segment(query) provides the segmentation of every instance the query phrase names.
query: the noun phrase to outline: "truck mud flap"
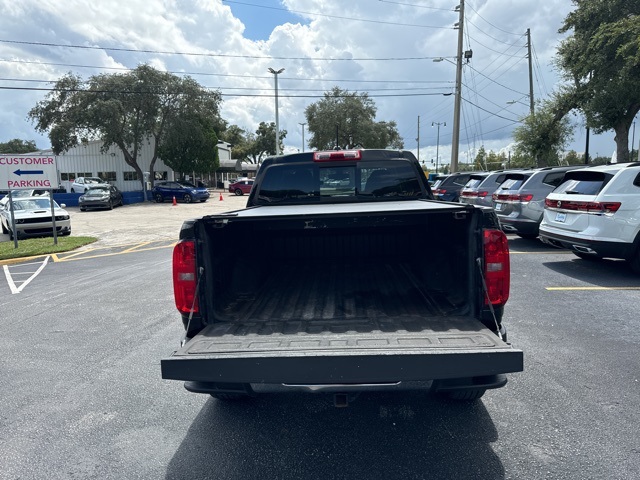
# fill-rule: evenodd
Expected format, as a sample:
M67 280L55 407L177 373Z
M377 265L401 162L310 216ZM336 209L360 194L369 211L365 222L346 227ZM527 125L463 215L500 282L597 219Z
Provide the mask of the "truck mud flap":
M171 356L161 361L162 378L189 381L282 384L377 383L471 377L523 371L523 352L502 341L493 333L473 318L449 317L439 322L417 319L401 330L368 325L366 321L342 325L343 333L330 332L334 327L315 323L289 322L272 325L266 323L218 324L207 327Z

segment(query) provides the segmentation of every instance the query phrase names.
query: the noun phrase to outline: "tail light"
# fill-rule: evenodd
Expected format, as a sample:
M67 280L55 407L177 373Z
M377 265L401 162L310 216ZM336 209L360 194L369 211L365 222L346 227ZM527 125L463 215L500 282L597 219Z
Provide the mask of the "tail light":
M524 202L522 203L530 202L533 198L533 194L493 194L492 197L493 200L497 200L509 202Z
M460 194L461 197L476 197L478 196L478 192L474 191L462 191Z
M489 193L488 191L478 191L477 194L477 196L482 198L486 197Z
M501 230L484 230L484 272L487 289L487 297L485 297L485 305L490 301L493 306L500 306L505 304L509 298L510 282L510 266L508 242L506 235Z
M446 189L438 189L440 188L436 189L432 192L436 195L442 195L446 193Z
M173 273L174 295L176 306L179 311L184 314L189 314L193 308L193 312L198 312L198 304L196 294L197 277L196 266L195 241L184 240L175 245L173 252Z
M549 199L545 199L545 207L559 209L576 211L597 214L608 214L617 212L621 206L621 202L596 202L574 201L565 201Z

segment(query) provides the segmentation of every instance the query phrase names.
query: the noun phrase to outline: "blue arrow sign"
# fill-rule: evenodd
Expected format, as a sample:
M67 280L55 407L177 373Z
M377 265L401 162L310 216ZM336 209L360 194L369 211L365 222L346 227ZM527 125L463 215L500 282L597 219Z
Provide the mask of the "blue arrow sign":
M44 170L21 170L19 169L13 172L13 173L19 176L24 175L40 175L44 174Z

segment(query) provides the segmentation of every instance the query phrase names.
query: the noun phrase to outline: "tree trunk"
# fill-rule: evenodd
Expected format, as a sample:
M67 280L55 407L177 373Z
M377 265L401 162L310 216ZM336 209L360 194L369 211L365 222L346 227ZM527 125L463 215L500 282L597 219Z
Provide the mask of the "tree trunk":
M629 162L629 150L628 145L629 139L628 135L629 131L629 128L625 121L625 124L617 124L615 128L616 135L615 135L614 139L616 143L616 163L625 163Z

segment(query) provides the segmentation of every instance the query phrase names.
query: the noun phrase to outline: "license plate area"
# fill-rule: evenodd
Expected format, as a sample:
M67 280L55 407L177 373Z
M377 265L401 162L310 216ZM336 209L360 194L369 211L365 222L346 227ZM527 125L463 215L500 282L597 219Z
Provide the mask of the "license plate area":
M562 212L557 212L556 215L555 221L560 223L564 223L566 220L566 213Z
M495 206L495 210L497 211L501 211L503 206L503 204L501 203L496 203Z

